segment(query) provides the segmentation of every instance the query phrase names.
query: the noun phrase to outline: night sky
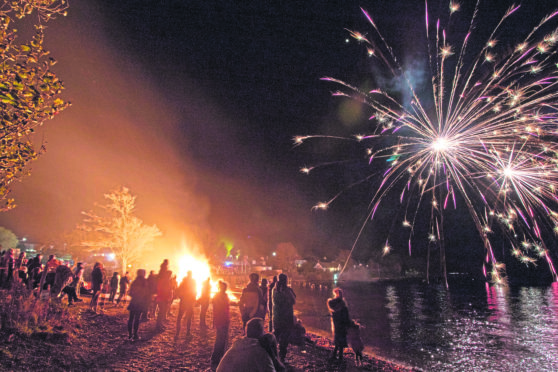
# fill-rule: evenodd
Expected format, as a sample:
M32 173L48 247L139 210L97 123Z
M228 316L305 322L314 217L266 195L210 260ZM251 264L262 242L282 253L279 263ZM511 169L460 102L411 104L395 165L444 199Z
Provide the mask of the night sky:
M166 235L166 244L178 244L184 230L197 225L207 226L224 236L235 239L257 238L272 249L277 242L291 241L303 251L329 255L340 249L350 249L365 216L373 186L365 184L346 193L327 211L311 211L312 206L331 197L366 173L361 149L322 141L294 148L293 136L311 134L352 134L366 130L369 112L346 100L330 96L337 87L319 79L328 76L358 82L363 72L369 73L364 48L349 37L346 29L372 32L359 8L368 10L404 64L417 60L420 66L421 46L424 42L424 1L273 1L91 0L70 2L69 16L55 20L47 31L47 46L59 63L55 66L66 87L65 95L74 105L45 126L37 141L46 140L48 150L32 167L32 175L13 188L18 208L0 216L0 223L22 236L41 241L54 240L59 232L72 229L80 220L80 212L103 200L102 194L124 184L137 196L138 215L148 224L157 224ZM381 249L388 222L369 229L356 255L366 257L369 249ZM332 160L351 160L346 164L309 177L300 173L299 167ZM487 1L482 10L490 20L512 4L507 1ZM474 234L453 235L455 245L476 245ZM429 4L430 13L446 13L447 2ZM536 2L537 18L551 9L550 2ZM478 266L484 250L479 245L479 254L466 255ZM459 214L450 230L463 231ZM456 261L463 262L462 248L456 251Z

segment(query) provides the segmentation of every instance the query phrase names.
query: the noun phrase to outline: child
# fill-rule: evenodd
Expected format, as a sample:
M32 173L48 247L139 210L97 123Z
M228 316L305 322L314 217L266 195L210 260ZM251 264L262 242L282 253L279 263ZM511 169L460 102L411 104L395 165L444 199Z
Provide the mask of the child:
M347 340L349 345L352 349L355 354L355 363L357 366L362 365L362 354L364 347L363 343L360 336L360 324L353 320L352 320L350 325L347 331Z

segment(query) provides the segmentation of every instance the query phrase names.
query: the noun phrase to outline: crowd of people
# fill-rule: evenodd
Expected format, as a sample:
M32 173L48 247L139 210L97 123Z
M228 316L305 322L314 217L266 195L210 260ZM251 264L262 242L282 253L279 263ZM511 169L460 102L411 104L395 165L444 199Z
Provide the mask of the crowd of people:
M210 303L213 307L213 328L216 334L210 362L212 371L284 371L289 344L303 344L306 339L306 332L301 322L293 315L296 302L296 294L288 284L287 274L275 275L270 283L256 273L249 274L249 283L243 288L238 303L243 329L243 338L236 340L228 350L231 302L227 293L228 285L225 281L218 281L218 292L211 298L211 282L210 277L203 281L198 299L196 282L190 270L178 285L177 278L169 268L169 260L162 261L158 272L152 271L148 275L145 269L138 269L132 282L128 271L120 275L116 271L108 279L102 264L98 261L92 269L90 291L83 286L84 265L80 262L71 268L52 254L43 266L41 254L27 261L24 252L14 259L12 250L8 250L0 256L0 288L9 288L17 280L40 295L44 293L61 300L67 294L69 306L82 301L80 294L90 294L89 310L95 312L107 302L118 306L128 302L129 317L127 324L128 336L131 341L139 340L140 322L155 319L155 331L163 331L168 325L168 319L173 301L179 301L175 327L175 342L179 339L183 327L187 337L191 334L194 306L200 306L199 327L202 332L208 328L207 315ZM343 349L351 345L358 359L362 360L363 343L360 339L358 323L350 319L347 306L340 288L335 288L333 297L326 302L331 315L335 347L330 360L343 360Z
M45 264L42 263L43 259L43 254L38 254L32 258L28 259L25 252L21 252L15 259L13 249L9 249L0 253L0 289L11 289L16 282L21 284L38 296L43 292L51 297L53 294L58 298L68 295L68 304L71 305L75 302L82 302L78 295L83 288L83 277L84 267L83 263L79 262L72 267L66 262L57 259L54 255L50 255Z
M161 264L158 274L152 273L146 278L146 271L142 269L137 271L136 277L130 286L129 295L131 299L129 305L128 335L131 341L140 339L138 332L142 319L156 314L155 330L162 331L169 325L167 319L172 301L179 300L175 329L175 341L179 340L184 327L187 338L191 334L194 306L200 306L199 327L202 332L208 328L207 313L210 303L213 307L213 326L216 335L211 360L211 370L222 371L255 370L260 371L283 371L289 343L293 340L293 334L304 338L305 332L300 321L294 317L293 310L296 300L296 294L288 285L288 278L284 273L273 279L272 285L268 286L267 278L260 281L258 273L250 273L248 285L242 291L238 304L244 331L244 337L238 340L227 350L230 324L230 309L231 303L227 294L228 284L223 281L218 281L218 291L211 299L211 282L209 277L203 281L198 299L196 282L189 270L178 285L176 277L168 267L168 259ZM265 331L268 313L270 320L268 332ZM302 328L302 332L294 332L297 327ZM245 365L251 365L253 369L245 369ZM154 278L150 283L150 276Z

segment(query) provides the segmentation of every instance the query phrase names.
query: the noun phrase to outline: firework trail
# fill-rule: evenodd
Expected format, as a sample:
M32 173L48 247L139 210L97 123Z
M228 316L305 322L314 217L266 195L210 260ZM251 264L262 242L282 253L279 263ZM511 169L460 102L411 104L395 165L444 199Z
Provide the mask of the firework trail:
M440 249L440 257L445 260L443 229L444 209L449 208L466 208L482 239L487 254L482 271L495 283L505 283L505 266L495 258L491 240L496 232L507 239L512 254L528 266L544 259L556 281L556 273L546 239L558 230L557 196L558 176L558 146L555 142L558 131L558 63L556 47L558 42L557 11L550 13L514 45L505 45L497 40L505 24L519 14L519 6L512 6L505 13L479 49L469 45L480 18L479 0L468 22L468 32L458 40L450 42L449 26L442 26L440 20L430 21L426 2L426 37L431 75L430 97L420 98L409 74L398 61L394 52L367 11L361 10L375 33L373 38L359 32L348 30L351 36L364 46L373 63L378 64L394 78L405 81L410 94L410 102L401 102L383 86L364 91L344 81L328 77L323 79L339 85L342 89L333 94L357 100L371 108L371 133L357 135L352 140L368 145L367 161L374 172L383 168L382 181L371 200L367 221L373 219L388 194L398 192L400 196L402 225L408 230L408 247L411 254L413 239L422 239L414 229L421 207L427 206L430 214L430 232L425 238ZM452 1L449 5L447 25L459 14L460 5ZM316 205L316 209L326 209L340 194ZM298 145L311 138L330 136L298 136L294 142ZM308 173L320 166L304 167L303 172ZM389 240L384 247L384 254L390 251ZM356 240L360 237L365 221Z

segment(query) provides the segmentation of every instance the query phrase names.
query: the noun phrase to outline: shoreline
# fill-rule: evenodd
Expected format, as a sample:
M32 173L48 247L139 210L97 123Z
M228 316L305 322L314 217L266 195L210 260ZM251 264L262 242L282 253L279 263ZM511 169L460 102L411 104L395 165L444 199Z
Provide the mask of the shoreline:
M373 349L369 346L365 345L363 355L366 358L379 360L385 363L396 365L400 368L404 370L417 371L421 371L421 369L417 367L412 366L400 361L386 358L375 353ZM310 327L305 327L307 332L306 333L312 340L316 339L320 339L327 340L329 346L320 346L326 348L331 352L333 348L333 342L331 338L332 337L331 333L318 329ZM352 356L353 354L352 349L349 347L344 351Z
M174 339L176 319L178 308L176 301L171 308L171 314L166 322L163 331L156 331L154 319L140 324L140 341L128 341L127 330L128 312L125 305L118 307L108 302L98 314L88 310L89 298L84 297L82 302L68 308L72 320L56 328L26 334L15 330L2 330L0 340L0 365L9 370L29 371L46 370L72 371L78 370L130 371L165 370L210 371L210 358L216 333L211 327L205 331L199 327L199 306L195 306L191 335L187 336L184 331L178 341ZM420 370L387 360L369 353L363 354L363 366L355 366L353 350L348 349L343 363L327 361L332 351L331 336L317 330L307 329L307 336L311 342L305 342L302 346L290 345L286 360L287 372L300 372L405 371L414 372ZM242 326L238 306L231 306L231 321L228 348L237 339L242 337ZM212 306L208 312L208 325L212 325ZM62 304L67 307L65 299Z

